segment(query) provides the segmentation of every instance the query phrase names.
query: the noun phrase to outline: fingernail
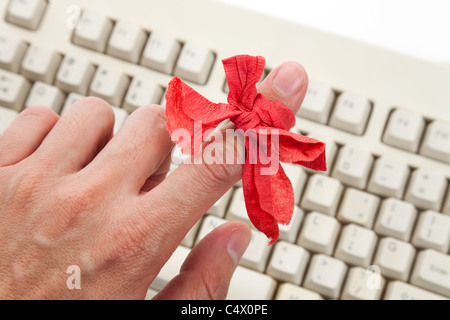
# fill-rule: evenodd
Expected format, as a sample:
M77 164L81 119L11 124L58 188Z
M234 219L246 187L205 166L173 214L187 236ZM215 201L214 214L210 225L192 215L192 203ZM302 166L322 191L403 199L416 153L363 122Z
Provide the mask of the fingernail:
M273 85L280 95L287 98L292 96L298 92L302 87L305 80L305 74L303 70L299 67L291 64L284 64L275 76L273 80Z
M227 248L229 254L233 260L235 266L237 266L246 250L248 246L251 239L251 232L248 228L244 227L239 227L232 230L228 243Z

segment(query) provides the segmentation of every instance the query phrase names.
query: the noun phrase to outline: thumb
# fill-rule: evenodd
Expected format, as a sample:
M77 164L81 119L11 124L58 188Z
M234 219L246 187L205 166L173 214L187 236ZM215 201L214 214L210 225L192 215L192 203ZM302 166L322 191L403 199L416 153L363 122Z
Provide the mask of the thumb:
M191 251L181 268L180 274L173 279L156 295L154 299L177 300L221 300L226 298L230 281L235 270L251 239L251 230L246 224L239 222L230 222L216 228L196 245Z

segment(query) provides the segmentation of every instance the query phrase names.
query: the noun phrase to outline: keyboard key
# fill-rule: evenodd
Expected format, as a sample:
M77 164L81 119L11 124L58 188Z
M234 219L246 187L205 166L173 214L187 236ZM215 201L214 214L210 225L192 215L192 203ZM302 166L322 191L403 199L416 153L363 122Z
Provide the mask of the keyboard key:
M393 281L388 284L386 292L384 298L386 300L442 300L447 299L442 296L414 286L400 281Z
M383 156L376 160L373 173L368 184L368 191L382 196L391 197L402 198L409 174L409 168L406 162L401 160L394 160Z
M396 147L413 152L417 152L424 128L425 124L424 118L420 115L411 111L402 109L396 109L390 116L389 122L383 137L384 143Z
M348 92L344 92L338 97L330 122L330 126L352 133L358 135L362 135L367 125L367 123L371 110L371 105L369 101L366 97L356 94Z
M0 68L10 71L14 72L18 72L20 68L20 65L25 54L27 47L25 43L18 38L10 36L4 34L0 34Z
M229 207L228 210L226 218L229 220L233 220L240 221L247 223L249 226L253 227L253 226L248 216L247 211L245 205L245 200L242 187L236 189L232 197L232 199Z
M270 240L262 233L260 231L252 230L252 235L251 240L247 249L243 255L240 263L241 265L257 271L262 272L266 269L267 262L272 248L268 246Z
M374 274L368 270L358 267L352 267L349 271L344 288L342 294L341 298L344 300L379 300L383 291L384 286L385 282L384 278L378 274ZM378 277L377 279L373 280L373 277ZM376 281L375 284L371 282Z
M450 247L450 217L434 211L429 210L422 213L419 218L412 240L412 243L416 246L422 248L431 248L446 253Z
M449 215L450 215L450 188L447 193L447 195L445 203L443 209L443 213Z
M276 287L276 281L267 275L251 270L241 266L238 266L232 277L226 299L229 300L269 300L273 298Z
M405 241L409 241L417 215L417 209L412 204L393 198L383 200L374 229L379 235L390 236Z
M294 205L294 212L291 220L289 224L285 225L279 224L279 239L281 240L285 240L291 242L295 242L304 216L304 211L298 207Z
M415 255L415 248L409 243L389 237L380 240L376 254L374 258L373 264L379 267L383 276L390 278L405 281L409 279L410 272Z
M149 287L154 290L159 291L165 287L169 281L179 274L180 269L184 261L188 255L191 250L182 246L179 246L174 252L170 258L162 268L159 273L153 281Z
M147 42L146 46L144 50L141 62L142 65L152 69L158 71L168 74L172 74L175 64L177 58L180 52L181 45L176 39L172 37L156 31L153 31L150 35Z
M428 126L426 134L420 150L420 154L438 160L445 162L450 164L450 124L447 122L437 120L433 122Z
M336 248L335 257L353 265L362 266L366 266L370 265L377 241L377 236L373 231L353 224L349 224L343 228Z
M55 87L39 81L34 83L34 84L25 103L25 107L28 108L28 107L40 105L49 107L57 113L60 113L63 104L65 100L65 96L59 89Z
M327 85L311 80L303 103L297 115L298 117L303 118L324 124L327 123L332 106L335 98L335 94L331 87Z
M231 188L206 212L209 214L211 214L216 216L220 218L224 218L227 209L233 194L233 189Z
M355 189L351 188L347 188L337 216L340 221L347 223L355 223L367 228L371 228L377 211L380 200L379 198L371 194Z
M340 151L334 168L332 174L332 176L338 179L344 183L355 188L364 189L367 183L368 178L373 162L373 158L370 152L364 149L349 145L342 147Z
M151 80L140 77L134 77L131 83L125 98L124 103L124 108L130 113L134 112L137 108L151 104L160 104L163 94L163 89L155 82Z
M75 93L70 93L67 97L66 99L63 107L60 114L62 115L66 112L67 108L71 106L76 102L81 99L85 97L85 96Z
M128 117L129 115L126 111L126 110L113 106L112 107L115 117L114 129L113 130L114 134L116 134L120 129Z
M201 220L199 220L189 231L183 239L180 245L188 248L192 248L194 245L196 240L197 234L199 230L201 224Z
M279 280L293 283L299 285L302 281L309 259L310 254L304 248L284 241L278 241L276 245L267 269L267 274Z
M442 201L448 184L445 176L440 173L425 169L420 168L413 172L405 198L406 201L410 202L420 208L425 209L429 209L439 211L441 207Z
M202 223L199 231L197 235L196 242L197 243L213 230L217 227L227 222L227 220L215 216L209 215L207 215L202 221Z
M66 55L63 60L60 67L56 77L56 85L61 89L66 92L74 92L82 95L86 95L90 83L95 71L94 67L88 60L84 58L71 55Z
M185 80L193 82L199 84L205 84L213 66L215 57L212 51L207 48L192 44L188 42L184 45L182 49L177 63L175 69L175 75Z
M80 28L74 28L73 40L74 44L93 50L101 52L104 52L110 34L112 29L113 25L112 21L102 14L92 11L88 10L84 10L81 16L80 24Z
M0 106L0 135L2 135L18 115L17 111L6 108Z
M6 21L15 25L32 30L36 30L38 27L41 21L46 8L47 2L46 0L10 0L9 5L6 12Z
M62 58L60 54L55 51L33 45L31 45L26 54L22 63L22 74L29 79L33 81L40 81L52 84L57 71L60 65Z
M293 188L294 194L294 200L296 204L298 204L302 192L307 179L307 175L306 173L300 165L293 164L289 163L281 163L282 166L285 173L291 182Z
M30 88L30 84L23 76L6 71L0 69L0 105L17 111L21 111L29 90Z
M315 211L334 216L343 191L343 185L339 180L320 174L316 174L311 176L301 202L301 207L306 210Z
M298 244L307 249L312 251L331 255L333 251L340 229L340 224L335 218L316 212L311 212L306 217L298 240Z
M418 286L445 296L450 298L450 256L430 249L429 249L419 252L415 266L411 278L411 283Z
M275 299L278 300L324 300L318 293L289 283L284 283L279 286Z
M326 297L335 299L339 297L343 282L347 271L347 267L344 262L341 261L323 254L317 254L312 258L304 284L305 288L313 290Z
M117 69L101 66L97 70L92 81L90 88L89 95L95 96L100 98L106 101L111 104L116 106L121 105L130 81L128 77L123 73Z
M146 41L147 37L146 33L139 27L133 24L127 22L121 21L117 21L111 34L108 45L107 50L107 54L115 57L121 59L134 63L138 62L142 51Z

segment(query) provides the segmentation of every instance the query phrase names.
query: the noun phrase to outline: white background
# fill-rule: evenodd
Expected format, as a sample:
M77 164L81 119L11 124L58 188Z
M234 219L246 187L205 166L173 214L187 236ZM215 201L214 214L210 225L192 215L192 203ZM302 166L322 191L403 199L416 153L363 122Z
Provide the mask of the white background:
M248 8L293 21L302 24L363 41L421 58L434 61L450 67L450 0L217 0L228 3Z

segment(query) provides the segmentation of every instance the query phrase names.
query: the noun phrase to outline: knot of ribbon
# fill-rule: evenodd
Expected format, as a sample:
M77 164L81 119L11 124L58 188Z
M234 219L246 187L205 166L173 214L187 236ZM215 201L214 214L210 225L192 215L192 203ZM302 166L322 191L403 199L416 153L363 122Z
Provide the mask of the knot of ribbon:
M182 128L189 131L192 142L195 138L195 122L202 122L202 139L206 138L208 133L226 119L230 119L238 129L242 129L245 133L252 132L252 136L259 142L263 141L263 146L259 145L256 149L264 149L266 153L260 158L252 156L252 146L251 139L245 139L246 158L243 170L242 183L247 213L253 225L271 239L270 244L275 243L279 236L279 229L278 224L288 224L291 220L295 205L292 185L285 173L282 166L276 166L277 170L268 174L266 169L272 165L263 160L267 160L269 151L277 156L276 161L298 164L316 170L326 171L325 143L289 131L295 124L295 115L280 102L269 101L265 96L257 92L256 85L264 72L265 58L245 55L240 55L222 60L225 71L229 89L228 104L211 102L176 77L169 84L166 96L166 113L168 120L167 125L170 132ZM193 145L189 153L195 154ZM183 147L183 152L188 153Z

